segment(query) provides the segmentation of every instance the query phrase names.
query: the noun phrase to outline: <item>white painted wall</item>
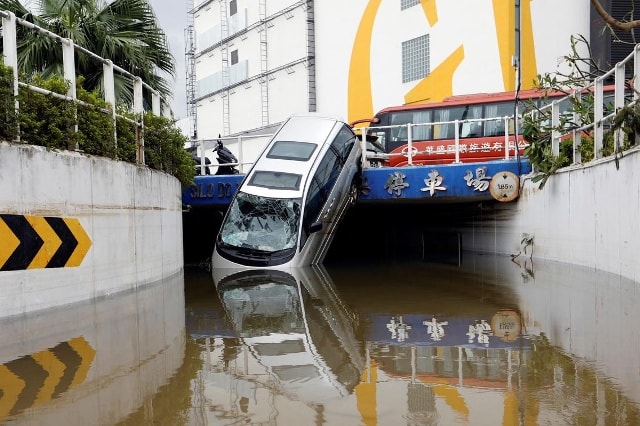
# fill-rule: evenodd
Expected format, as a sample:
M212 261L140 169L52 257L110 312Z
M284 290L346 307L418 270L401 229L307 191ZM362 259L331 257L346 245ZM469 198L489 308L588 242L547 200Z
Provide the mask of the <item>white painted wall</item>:
M41 147L0 142L0 213L9 214L77 218L93 243L80 266L72 267L15 271L0 271L0 316L14 315L108 295L154 282L181 271L183 267L181 187L179 181L172 176L128 163L71 152L57 152Z
M466 250L507 254L518 254L521 250L521 241L524 233L534 237L533 258L541 258L589 267L619 275L640 282L640 263L637 255L640 251L640 223L637 219L640 214L640 149L636 148L619 159L619 170L612 159L597 161L585 167L572 167L564 169L550 178L542 190L538 189L538 184L525 179L520 198L514 203L499 204L482 213L482 218L463 232L463 245Z

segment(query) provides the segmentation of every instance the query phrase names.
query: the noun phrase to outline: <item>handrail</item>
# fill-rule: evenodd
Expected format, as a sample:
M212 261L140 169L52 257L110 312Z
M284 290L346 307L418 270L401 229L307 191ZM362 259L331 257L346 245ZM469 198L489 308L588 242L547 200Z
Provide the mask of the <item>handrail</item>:
M20 110L17 98L19 87L50 96L85 107L92 107L101 112L112 116L114 127L114 137L113 142L116 147L118 139L116 121L116 117L136 125L137 152L136 159L138 164L145 164L144 155L144 134L142 114L144 113L143 100L143 90L149 91L152 98L152 112L156 115L170 116L171 112L168 103L162 99L158 92L138 77L91 51L73 42L37 25L17 17L11 11L0 11L0 17L2 21L3 51L3 63L13 69L14 87L14 95L16 99L16 110ZM18 67L17 36L17 24L30 29L43 36L50 38L59 42L62 50L64 77L71 85L66 96L19 80ZM76 94L75 51L85 54L103 64L104 73L103 80L105 102L112 108L99 108L77 99ZM134 90L132 112L136 115L135 120L116 112L116 108L114 71L133 81ZM20 133L18 128L17 141L20 141Z
M579 147L581 143L581 133L585 131L591 131L594 139L594 161L603 157L604 137L604 130L607 125L611 125L618 111L626 105L632 105L638 100L640 93L640 82L637 73L640 66L640 44L637 44L632 52L625 58L604 74L595 78L588 84L583 87L574 90L566 96L556 100L536 111L530 112L532 118L539 117L540 113L550 114L552 118L552 151L555 155L559 154L560 142L568 137L573 137L573 164L581 163L582 159L580 155ZM563 113L559 111L559 105L574 96L576 102L580 101L579 96L587 93L592 93L594 97L594 109L592 121L585 123L580 121L580 116L576 113L572 112L573 126L564 131L558 129L560 123L559 118ZM605 95L605 81L614 78L613 103L613 108L611 112L605 113L604 105ZM614 134L614 153L622 146L623 132L620 128ZM633 65L633 77L627 80L625 70L628 65ZM634 96L629 103L625 98L625 94L629 88Z
M363 141L366 134L379 130L405 128L407 129L407 153L367 154L363 161L363 168L371 167L368 160L374 159L398 157L407 157L407 164L412 166L414 156L422 154L427 154L433 151L419 151L414 148L413 144L416 140L413 136L413 128L420 127L433 127L447 125L454 125L454 137L441 140L454 140L454 145L446 147L441 153L453 153L455 157L454 163L461 163L460 154L463 152L460 144L460 140L465 138L460 135L459 130L461 125L467 123L479 123L500 121L504 121L504 143L503 148L505 160L509 160L511 156L510 152L513 147L514 157L518 148L518 142L512 143L509 132L509 123L513 120L513 116L506 116L502 117L498 117L458 120L421 123L410 123L395 125L373 126L353 128L355 132L362 134Z

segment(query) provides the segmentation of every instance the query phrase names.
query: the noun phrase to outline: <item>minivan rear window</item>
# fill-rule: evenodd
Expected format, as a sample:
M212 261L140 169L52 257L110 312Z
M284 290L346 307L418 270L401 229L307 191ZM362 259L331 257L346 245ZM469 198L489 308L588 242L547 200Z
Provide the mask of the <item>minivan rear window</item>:
M276 141L266 155L267 158L276 159L281 159L299 161L308 161L311 157L317 146L317 145L313 143L292 141Z
M302 177L301 175L297 174L269 171L256 171L250 179L249 184L250 185L274 189L295 190L299 190L299 188Z

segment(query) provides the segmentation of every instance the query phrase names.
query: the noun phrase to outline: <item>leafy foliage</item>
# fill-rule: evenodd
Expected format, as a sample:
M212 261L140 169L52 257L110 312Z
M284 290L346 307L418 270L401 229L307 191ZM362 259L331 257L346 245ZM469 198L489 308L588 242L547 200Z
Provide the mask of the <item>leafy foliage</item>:
M160 27L148 0L116 0L109 2L98 0L36 0L32 6L32 10L28 9L18 0L0 0L0 9L13 12L16 16L62 37L71 39L78 45L104 58L109 58L115 65L140 78L165 97L171 94L169 82L158 75L158 70L172 76L175 72L174 60L169 50L166 34ZM18 68L20 72L29 75L37 73L47 79L53 75L63 75L62 50L57 40L43 36L18 24ZM83 76L82 87L88 91L103 90L103 63L85 54L77 54L76 73ZM131 104L133 96L131 79L115 72L116 99L119 104Z
M18 134L17 119L15 100L13 93L13 72L10 67L0 66L0 138L11 141L16 139Z
M116 117L115 130L110 107L96 91L89 92L80 88L82 80L78 82L77 97L88 104L88 106L78 104L46 94L35 92L26 87L20 87L18 98L20 107L16 113L13 91L13 73L9 67L0 64L0 114L4 118L0 125L0 138L10 141L16 140L19 134L21 142L62 150L77 150L88 154L106 157L136 163L137 140L135 118L133 114L121 110L117 112L130 119ZM187 139L175 125L175 121L164 117L159 117L149 112L144 115L143 131L146 166L174 175L185 186L192 184L195 173L191 156L184 148ZM28 83L64 96L68 92L70 84L55 74L46 80L37 73L28 78L22 77Z
M593 160L596 156L593 134L593 128L583 129L584 124L594 123L595 98L592 90L584 89L597 77L603 75L607 71L598 69L592 57L588 42L583 36L571 37L571 53L563 58L568 71L564 73L559 72L537 76L537 85L544 93L558 95L571 95L563 101L558 124L552 125L551 108L543 108L533 102L529 105L527 113L523 117L523 135L529 146L525 152L528 156L537 174L532 180L540 183L538 188L543 188L548 179L560 168L580 162L585 163ZM640 134L640 107L635 104L630 104L616 112L613 119L604 125L602 148L598 154L604 156L615 155L618 168L618 155L635 143ZM555 155L552 150L552 138L555 133L564 135L561 140L559 154ZM572 132L580 132L580 142L576 148L581 158L574 158ZM622 131L623 139L620 147L615 147L614 136L618 130ZM613 112L613 102L603 105L605 116ZM548 105L551 101L548 96L542 100L542 105Z

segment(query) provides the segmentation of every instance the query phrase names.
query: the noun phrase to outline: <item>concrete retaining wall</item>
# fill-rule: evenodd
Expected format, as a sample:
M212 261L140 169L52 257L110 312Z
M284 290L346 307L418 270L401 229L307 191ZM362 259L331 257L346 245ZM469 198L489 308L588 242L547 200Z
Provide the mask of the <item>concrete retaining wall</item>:
M0 142L0 266L6 265L7 257L15 247L14 233L2 221L2 215L24 215L27 220L42 218L65 218L78 222L90 241L90 246L77 266L12 270L0 270L0 316L16 315L107 295L157 281L183 270L181 190L179 181L170 175L127 163L70 152L57 152L41 147ZM37 256L52 257L56 242L52 247L43 246Z
M640 263L637 259L640 247L640 149L633 149L620 159L618 169L614 160L602 160L584 167L570 167L551 177L541 191L537 184L526 178L520 198L516 203L497 204L475 214L474 220L463 229L463 249L481 252L496 252L502 254L521 255L517 258L541 258L584 266L620 275L636 282L640 281ZM532 243L526 247L522 242L523 238L532 238Z

